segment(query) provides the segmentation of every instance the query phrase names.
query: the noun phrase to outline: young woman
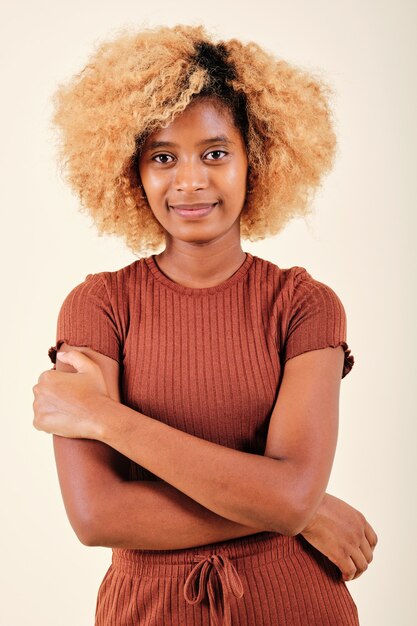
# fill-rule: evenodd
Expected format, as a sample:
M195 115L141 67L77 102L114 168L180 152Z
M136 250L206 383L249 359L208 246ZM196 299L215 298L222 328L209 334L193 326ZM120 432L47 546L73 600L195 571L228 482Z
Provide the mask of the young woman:
M378 537L361 513L326 492L336 447L340 382L355 363L346 341L346 314L337 293L299 266L284 269L241 249L241 239L258 240L277 233L293 215L306 213L314 190L332 164L335 142L325 85L315 77L270 55L255 44L233 40L217 43L201 27L179 26L123 35L102 45L82 72L57 92L55 120L62 130L62 154L70 181L101 231L121 235L139 258L122 269L91 274L66 297L58 317L56 345L48 352L57 368L43 372L34 388L34 426L53 435L57 467L68 518L83 544L112 547L113 560L99 590L95 626L189 626L358 625L357 608L345 584L368 568ZM160 254L148 254L163 245Z

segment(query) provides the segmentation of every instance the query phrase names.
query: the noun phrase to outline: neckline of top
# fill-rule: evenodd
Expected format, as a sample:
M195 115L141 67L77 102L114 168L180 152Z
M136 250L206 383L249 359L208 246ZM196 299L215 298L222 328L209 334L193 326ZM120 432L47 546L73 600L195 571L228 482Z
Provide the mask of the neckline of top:
M254 255L246 251L246 257L242 264L230 277L221 283L215 286L198 288L185 286L178 283L167 277L161 270L157 264L153 255L144 258L145 263L155 279L164 285L179 293L191 295L202 295L219 293L230 287L246 275L254 260Z

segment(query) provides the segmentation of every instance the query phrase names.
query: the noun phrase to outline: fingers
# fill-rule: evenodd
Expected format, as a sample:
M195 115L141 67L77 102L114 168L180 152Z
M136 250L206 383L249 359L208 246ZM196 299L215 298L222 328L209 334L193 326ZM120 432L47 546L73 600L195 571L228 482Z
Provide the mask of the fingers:
M365 535L368 541L370 546L373 550L377 544L378 540L377 534L375 532L371 525L367 522L366 521L365 528Z
M361 548L357 548L352 552L351 559L354 565L354 572L353 569L349 571L349 577L345 578L345 580L352 580L357 578L361 575L367 570L368 566L368 561L362 549L362 544ZM369 545L368 543L368 548L370 548Z
M359 547L360 550L367 563L368 564L372 562L373 558L373 549L369 543L369 542L365 536Z
M343 580L346 581L353 579L356 573L357 569L355 564L351 558L347 557L341 562L337 562L336 564L339 568L341 572Z
M82 352L77 350L66 350L57 352L57 358L64 363L71 365L73 368L79 372L87 372L93 369L97 366L95 362Z
M366 535L365 535L359 547L351 550L351 555L338 567L341 569L343 580L347 581L356 579L366 571L373 558L373 552L374 548L370 543ZM369 535L374 545L376 545L377 540L375 532L371 529L372 533Z
M32 423L35 429L40 430L46 430L45 426L45 422L44 415L40 412L38 404L38 400L36 396L32 404L33 408L34 417Z
M54 377L54 370L48 369L50 370L43 371L38 378L38 384L43 383L47 383L50 381L54 380L53 375Z

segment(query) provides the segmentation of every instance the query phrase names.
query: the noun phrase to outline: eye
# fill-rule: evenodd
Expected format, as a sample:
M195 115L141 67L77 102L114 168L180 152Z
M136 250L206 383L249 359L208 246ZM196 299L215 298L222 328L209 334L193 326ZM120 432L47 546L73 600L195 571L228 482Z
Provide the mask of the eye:
M172 162L168 159L173 159L173 157L172 156L168 154L162 153L163 154L159 154L152 157L152 160L158 163L163 164L164 164ZM162 160L157 160L160 159Z
M213 150L206 154L205 158L206 158L209 160L219 160L224 157L221 155L226 155L228 154L226 151L217 149L219 150ZM213 155L213 158L209 158L209 155Z

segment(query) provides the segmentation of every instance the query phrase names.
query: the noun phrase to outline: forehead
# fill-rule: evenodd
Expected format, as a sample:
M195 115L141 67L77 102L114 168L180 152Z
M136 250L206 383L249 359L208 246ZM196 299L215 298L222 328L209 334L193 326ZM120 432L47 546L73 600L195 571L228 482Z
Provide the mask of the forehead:
M241 133L235 126L232 114L227 105L212 99L201 98L192 103L171 122L168 126L155 130L146 140L147 145L151 141L159 140L163 139L169 141L173 136L186 138L192 135L207 135L211 136L226 135L234 138Z

